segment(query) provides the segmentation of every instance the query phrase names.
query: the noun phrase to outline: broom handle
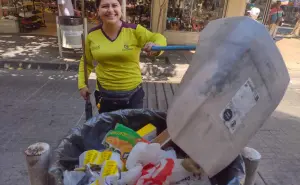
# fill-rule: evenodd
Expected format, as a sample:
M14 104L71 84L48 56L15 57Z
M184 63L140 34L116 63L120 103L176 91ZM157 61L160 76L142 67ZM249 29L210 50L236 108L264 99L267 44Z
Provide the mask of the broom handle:
M82 41L82 46L83 54L84 68L84 73L85 83L88 88L88 83L87 68L87 64L85 52L85 39L83 34L81 35Z
M85 51L85 39L84 34L81 35L82 41L82 47L83 53L84 69L84 73L85 83L87 87L88 88L89 88L88 81L88 76L87 67L87 63ZM90 101L90 97L88 94L88 100L86 101Z
M175 45L173 46L152 46L151 50L154 51L168 51L183 50L196 50L196 46L194 45Z

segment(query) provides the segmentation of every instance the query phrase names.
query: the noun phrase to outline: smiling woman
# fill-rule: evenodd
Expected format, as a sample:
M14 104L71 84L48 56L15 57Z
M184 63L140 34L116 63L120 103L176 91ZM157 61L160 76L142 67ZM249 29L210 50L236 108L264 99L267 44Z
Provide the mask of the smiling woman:
M98 14L100 18L102 21L106 21L121 20L122 14L121 8L122 2L122 0L117 0L112 3L112 2L105 0L96 0L96 6L98 9ZM110 7L111 9L112 7L112 13L111 11Z
M98 26L90 30L85 43L85 53L89 75L94 67L92 61L94 60L98 62L98 64L95 69L97 84L96 90L94 94L99 113L112 111L120 109L135 108L143 108L143 102L144 92L141 85L142 81L142 77L139 64L141 49L148 53L148 55L158 55L162 53L151 52L151 47L157 45L162 46L166 46L166 40L164 36L160 34L151 32L139 24L131 24L121 21L122 14L121 1L119 0L96 0L97 11L102 23ZM82 57L80 62L78 80L78 86L81 95L85 100L90 93L84 81L84 61Z

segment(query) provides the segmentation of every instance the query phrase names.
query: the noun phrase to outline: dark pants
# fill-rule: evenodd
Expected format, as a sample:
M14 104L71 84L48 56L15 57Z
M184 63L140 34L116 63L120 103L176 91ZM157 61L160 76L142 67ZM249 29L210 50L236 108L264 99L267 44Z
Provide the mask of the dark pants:
M106 98L101 99L102 97L115 98L118 93L119 92L112 92L104 94L101 90L99 91L96 90L94 94L96 102L96 105L98 105L100 100L100 106L99 113L109 112L118 110L123 109L138 109L143 108L143 100L145 93L143 89L144 88L139 88L136 92L131 95L131 98L130 98L128 103L124 104L125 103L115 104L114 102L110 101L104 101L102 100Z

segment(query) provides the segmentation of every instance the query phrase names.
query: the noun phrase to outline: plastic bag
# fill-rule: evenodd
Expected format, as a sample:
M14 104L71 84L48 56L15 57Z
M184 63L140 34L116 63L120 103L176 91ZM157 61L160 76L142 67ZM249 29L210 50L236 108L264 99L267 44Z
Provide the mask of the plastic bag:
M121 174L121 178L118 183L118 185L125 185L123 184L130 185L135 185L137 181L140 177L142 174L142 169L143 169L142 165L138 165L133 168L125 172L122 172Z
M92 183L89 185L103 185L107 184L112 185L116 185L118 184L118 180L120 176L118 168L118 162L114 160L106 160L103 165L101 169L100 176Z
M78 183L85 175L85 173L84 172L68 171L64 171L64 174L63 172L64 180L63 178L64 185L74 185L78 184Z
M114 160L118 162L118 168L120 169L124 169L124 165L120 158L120 154L112 151L106 150L99 152L101 151L94 150L90 150L83 153L79 156L79 167L83 167L87 165L87 164L94 165L102 166L103 163L107 160Z
M161 150L160 144L156 143L149 144L140 142L136 144L130 153L130 154L126 163L126 167L127 169L131 169L136 166L140 164L144 166L145 165L149 164L153 164L155 165L157 163L163 158L165 151Z
M194 175L193 173L186 171L182 165L182 163L183 159L178 159L174 160L174 167L172 171L172 174L169 179L170 182L175 184L179 184L183 182L184 181L190 180L199 181L198 185L199 184L201 183L202 177L201 175Z
M49 172L54 178L56 182L56 185L63 185L63 172L66 170L73 170L79 163L79 156L84 152L88 150L96 150L101 151L105 149L102 142L108 131L114 129L116 124L120 123L136 131L151 122L157 129L157 134L159 134L166 129L166 113L148 109L131 109L129 110L121 110L113 112L100 114L92 118L86 122L72 129L70 133L62 140L54 152ZM244 164L242 158L238 157L235 161L217 175L211 179L212 184L227 185L234 177L242 180L245 175ZM239 183L233 185L241 185Z
M119 152L122 160L125 163L132 149L136 144L137 143L143 141L148 142L145 140L133 130L121 124L117 124L114 130L109 131L106 135L102 143L107 148L111 149L116 152Z
M158 185L162 185L169 184L168 178L172 175L172 172L175 164L173 159L162 159L157 165L151 164L149 164L143 167L142 174L142 175L138 180L136 184L136 185L153 184Z
M137 185L151 184L162 185L178 185L176 184L183 185L187 184L208 185L212 185L207 177L208 176L196 175L194 174L185 170L183 166L181 164L183 160L184 159L175 159L167 158L159 161L160 162L155 165L151 164L144 166L142 173L142 175L138 180L136 184Z
M212 184L213 185L243 185L245 180L245 165L242 157L239 155L233 162L219 173L210 179Z

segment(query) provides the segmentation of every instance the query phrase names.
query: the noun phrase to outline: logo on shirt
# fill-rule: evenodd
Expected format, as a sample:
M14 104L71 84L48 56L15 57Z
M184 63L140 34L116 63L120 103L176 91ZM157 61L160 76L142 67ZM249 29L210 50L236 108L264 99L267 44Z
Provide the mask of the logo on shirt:
M100 49L100 45L93 45L92 47L91 45L91 50L96 50Z
M128 51L133 49L131 48L130 48L128 44L124 44L123 52L124 51Z

